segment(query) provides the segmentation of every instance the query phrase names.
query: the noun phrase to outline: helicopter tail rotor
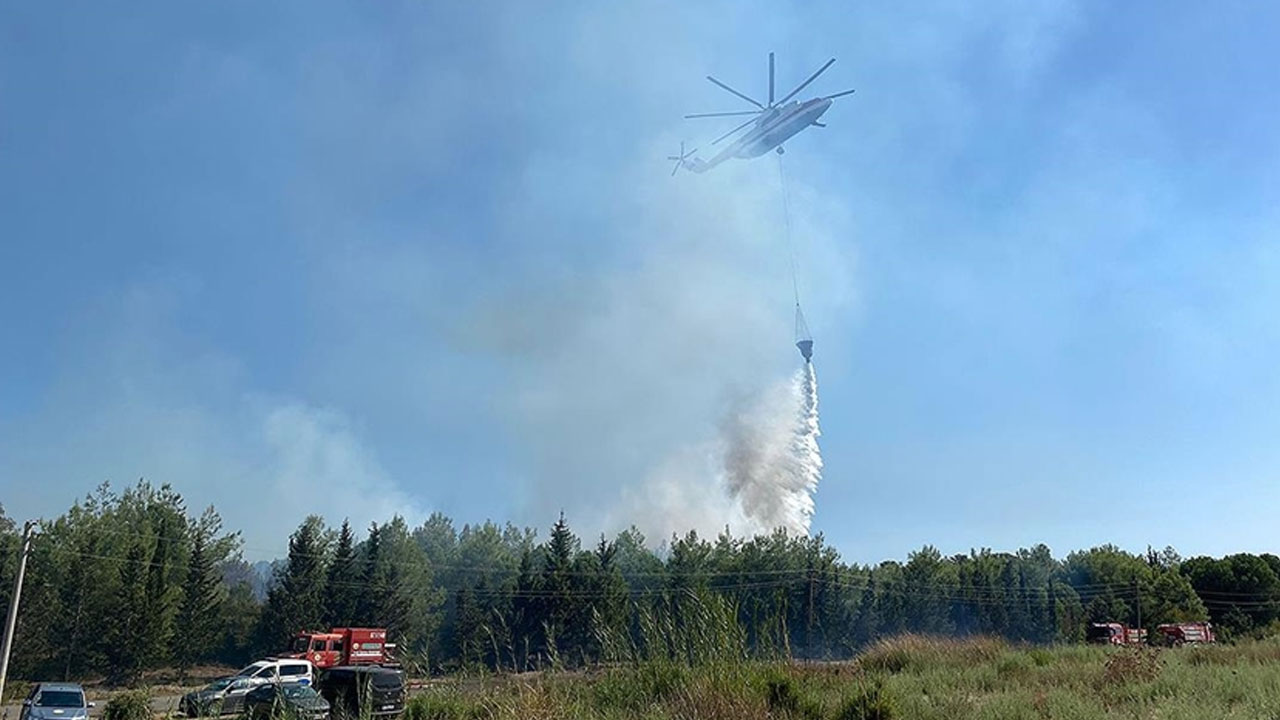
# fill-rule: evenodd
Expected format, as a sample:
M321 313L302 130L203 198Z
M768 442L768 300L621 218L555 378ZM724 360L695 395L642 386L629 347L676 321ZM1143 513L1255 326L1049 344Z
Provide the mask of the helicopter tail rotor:
M680 152L678 156L668 156L667 159L675 162L671 175L674 177L678 171L686 162L690 158L697 152L697 147L685 152L685 144L682 140L680 144Z

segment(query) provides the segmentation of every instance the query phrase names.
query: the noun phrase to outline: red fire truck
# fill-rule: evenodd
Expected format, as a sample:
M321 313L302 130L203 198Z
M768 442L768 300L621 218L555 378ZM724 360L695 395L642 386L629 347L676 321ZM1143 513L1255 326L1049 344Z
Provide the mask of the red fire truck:
M328 632L302 632L295 636L287 657L307 659L317 668L325 668L350 665L395 665L392 655L395 645L386 642L387 634L385 629L365 628L335 628Z
M1145 629L1135 628L1130 628L1120 623L1091 623L1086 630L1086 641L1092 643L1118 645L1140 645L1146 642L1148 633Z
M1180 646L1186 644L1214 643L1216 640L1210 622L1192 622L1190 623L1172 623L1159 625L1156 629L1164 643L1171 646Z

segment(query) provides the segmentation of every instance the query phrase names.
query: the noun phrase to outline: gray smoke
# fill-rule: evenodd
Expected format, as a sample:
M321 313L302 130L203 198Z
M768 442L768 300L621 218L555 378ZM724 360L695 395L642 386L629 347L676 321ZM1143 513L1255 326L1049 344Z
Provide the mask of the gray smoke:
M725 419L723 425L725 488L740 508L752 532L770 532L779 527L792 534L807 534L814 510L813 495L821 478L822 462L818 440L820 434L816 375L812 364L807 363L788 382L778 385L751 403L740 403Z

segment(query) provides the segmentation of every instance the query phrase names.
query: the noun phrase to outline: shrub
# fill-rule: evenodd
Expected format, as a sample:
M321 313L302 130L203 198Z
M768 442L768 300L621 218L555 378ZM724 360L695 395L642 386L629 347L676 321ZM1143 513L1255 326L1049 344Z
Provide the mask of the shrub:
M102 720L151 720L152 714L150 705L151 701L151 693L147 688L122 692L117 694L108 701L102 712Z
M1161 667L1161 663L1156 651L1138 648L1122 650L1111 654L1106 661L1102 679L1103 685L1125 685L1137 682L1150 682L1158 677Z
M797 689L794 679L778 672L766 678L766 697L768 705L771 711L781 711L793 716L797 716L813 720L819 720L822 716L821 707L811 698L803 694Z
M836 720L891 720L897 716L896 707L891 698L885 691L881 681L876 683L859 685L853 692L843 700L836 715Z

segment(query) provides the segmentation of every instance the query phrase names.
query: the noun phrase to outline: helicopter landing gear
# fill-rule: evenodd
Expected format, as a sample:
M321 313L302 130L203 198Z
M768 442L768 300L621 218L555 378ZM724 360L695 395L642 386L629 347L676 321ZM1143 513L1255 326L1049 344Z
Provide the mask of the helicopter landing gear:
M777 154L782 156L785 152L784 148L782 146L778 146L776 149Z

